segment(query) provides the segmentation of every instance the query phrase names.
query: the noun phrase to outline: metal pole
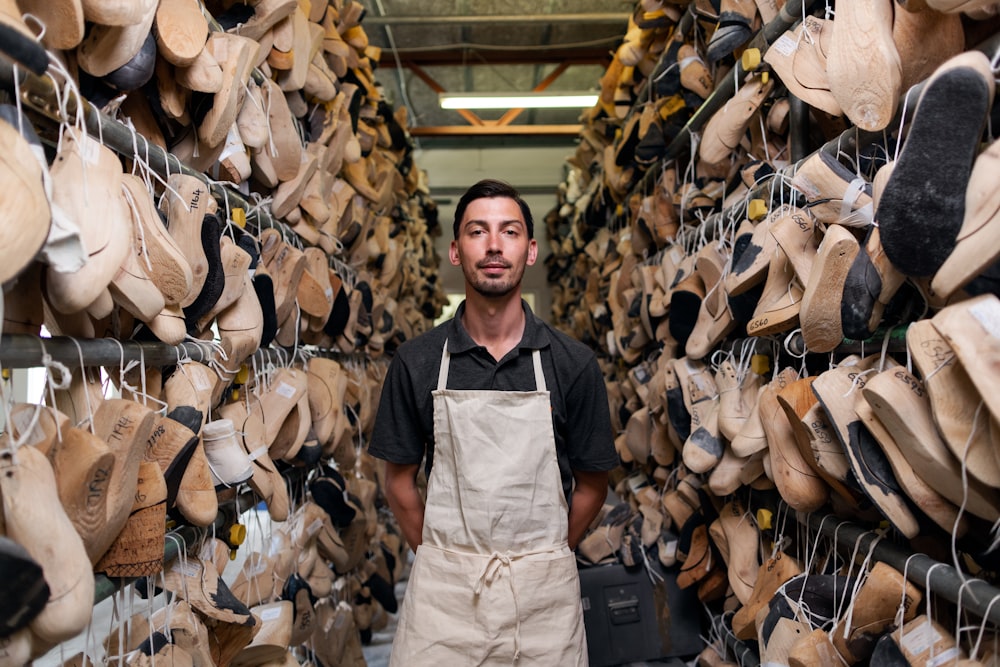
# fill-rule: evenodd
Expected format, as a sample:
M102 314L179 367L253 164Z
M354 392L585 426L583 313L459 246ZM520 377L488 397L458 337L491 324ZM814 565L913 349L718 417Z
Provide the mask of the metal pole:
M912 582L958 605L963 609L1000 627L1000 605L991 605L992 601L1000 597L1000 590L981 579L961 573L952 566L883 539L876 544L871 552L874 558L891 566L905 575ZM856 544L858 553L868 553L872 544L879 536L854 524L837 520L829 521L830 516L811 514L806 517L796 511L796 518L802 523L833 539L844 554L854 553Z
M589 12L585 13L569 13L502 15L408 15L366 16L363 21L363 26L381 26L426 25L432 26L453 25L480 25L541 23L584 24L615 24L628 22L630 14L615 12Z

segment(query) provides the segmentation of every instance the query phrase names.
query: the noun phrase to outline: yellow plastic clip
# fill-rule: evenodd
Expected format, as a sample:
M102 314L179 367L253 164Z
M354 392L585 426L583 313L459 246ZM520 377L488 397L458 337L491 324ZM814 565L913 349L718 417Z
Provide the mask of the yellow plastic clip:
M761 82L764 86L765 85L769 82L769 72L764 71L761 75Z
M242 364L238 372L234 381L234 384L241 385L246 385L249 379L249 369L246 364Z
M239 389L234 387L231 392L230 396L232 401L236 401L239 400L240 396L240 391Z
M752 221L756 221L762 219L767 214L768 210L765 200L757 198L758 199L751 199L747 207L747 212L748 218Z
M762 60L760 50L757 48L748 48L742 52L741 63L744 70L748 72L756 70L759 66Z
M245 229L246 225L246 213L244 209L240 207L236 207L231 210L231 216L232 222L242 229Z
M770 371L770 360L768 356L761 354L756 354L751 357L751 368L753 372L759 375L764 375Z
M229 534L229 544L234 547L241 546L245 541L247 534L246 526L242 524L234 524L230 527Z
M772 523L773 515L771 511L763 508L757 510L756 517L759 529L764 530L768 530L772 528Z
M0 373L0 377L1 377L5 380L10 380L11 378L11 370L7 368L4 368Z

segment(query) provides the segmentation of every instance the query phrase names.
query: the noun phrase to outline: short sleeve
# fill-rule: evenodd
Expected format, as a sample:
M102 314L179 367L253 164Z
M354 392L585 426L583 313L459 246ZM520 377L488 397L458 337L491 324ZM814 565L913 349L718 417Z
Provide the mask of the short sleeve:
M618 455L615 449L609 411L609 406L604 379L596 359L592 357L589 363L584 367L574 383L570 386L566 395L567 424L566 441L570 469L591 472L612 470L619 465Z
M413 380L410 370L403 359L398 354L391 362L384 380L376 418L368 451L372 456L394 463L403 465L420 463L424 456L426 445L426 439L420 417L419 402L416 398Z

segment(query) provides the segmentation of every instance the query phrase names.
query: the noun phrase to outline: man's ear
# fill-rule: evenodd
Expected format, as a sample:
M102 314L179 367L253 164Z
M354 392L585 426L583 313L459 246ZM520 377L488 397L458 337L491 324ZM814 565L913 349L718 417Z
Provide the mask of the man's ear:
M527 262L528 266L534 265L537 259L538 249L538 245L536 239L531 239L529 243Z
M452 265L457 266L461 265L460 257L458 251L457 240L450 241L449 250L449 259Z

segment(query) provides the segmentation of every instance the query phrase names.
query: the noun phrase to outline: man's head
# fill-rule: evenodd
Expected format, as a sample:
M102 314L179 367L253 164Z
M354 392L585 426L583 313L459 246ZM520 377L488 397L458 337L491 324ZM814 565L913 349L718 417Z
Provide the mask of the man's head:
M461 267L467 284L467 296L474 292L486 298L501 298L520 295L520 285L526 266L533 265L537 258L537 243L532 237L533 227L530 211L514 189L506 183L491 180L478 183L466 192L458 206L454 231L455 237L450 246L449 257L452 264Z
M453 226L453 238L457 239L462 219L470 203L476 199L502 197L510 199L517 203L524 221L527 227L528 238L533 240L533 217L530 209L513 186L503 181L492 179L484 179L473 185L463 194L456 208Z

